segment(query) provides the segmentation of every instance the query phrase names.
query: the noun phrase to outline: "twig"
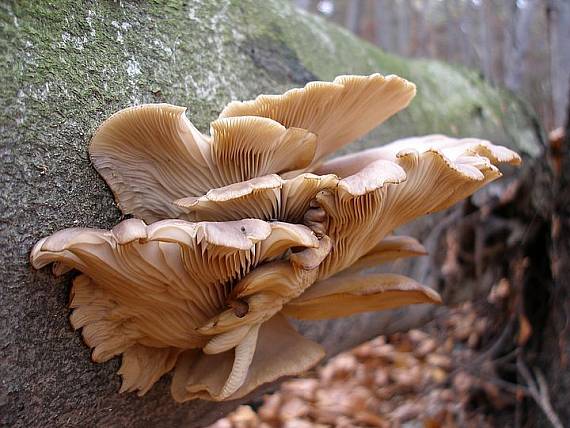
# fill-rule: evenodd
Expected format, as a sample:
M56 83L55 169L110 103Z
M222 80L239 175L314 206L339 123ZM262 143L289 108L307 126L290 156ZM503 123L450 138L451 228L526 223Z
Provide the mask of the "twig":
M534 371L537 381L534 380L528 368L520 356L517 359L517 367L518 371L524 379L528 386L528 392L542 410L554 428L564 428L558 416L552 407L550 400L547 383L543 375L537 367Z

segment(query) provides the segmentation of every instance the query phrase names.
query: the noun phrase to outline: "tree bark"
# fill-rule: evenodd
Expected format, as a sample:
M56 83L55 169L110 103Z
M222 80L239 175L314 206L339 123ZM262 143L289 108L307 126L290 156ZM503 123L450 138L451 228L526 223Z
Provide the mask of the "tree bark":
M570 68L570 1L566 0L548 0L547 13L549 26L550 44L551 72L551 82L554 118L552 128L563 127L565 122L566 108L568 102L568 93L569 83L566 78L567 72Z
M388 52L394 52L394 31L393 6L391 0L377 0L373 3L375 18L375 40L377 45Z
M351 32L355 34L359 34L360 26L360 20L362 8L362 0L352 0L347 3L347 7L345 19L345 25Z
M482 62L482 69L484 77L490 82L494 82L493 57L492 40L491 31L490 14L491 14L489 1L482 1L478 7L479 9L479 39L480 55Z
M522 8L516 8L516 13L513 18L514 20L514 31L511 35L512 42L509 50L509 54L504 56L509 59L506 65L507 73L505 83L508 88L514 91L520 91L523 78L523 73L526 68L524 65L524 60L529 46L530 32L530 28L535 14L538 8L538 3L534 0L528 0Z

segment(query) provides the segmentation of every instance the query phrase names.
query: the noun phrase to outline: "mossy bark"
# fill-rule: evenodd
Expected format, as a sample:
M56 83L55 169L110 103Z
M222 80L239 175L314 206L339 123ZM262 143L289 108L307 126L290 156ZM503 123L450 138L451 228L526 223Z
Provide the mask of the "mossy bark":
M407 110L349 149L386 142L399 137L436 132L457 135L485 137L533 156L540 151L542 137L533 116L512 95L490 88L476 73L436 62L403 60L385 53L318 18L294 10L288 2L276 0L240 0L145 2L125 0L117 2L60 0L56 2L23 0L1 3L2 36L0 40L1 93L1 211L0 232L2 281L0 314L1 324L1 368L0 421L9 426L157 426L200 426L221 416L237 403L222 404L197 403L173 404L164 378L142 399L133 394L119 395L118 358L106 364L93 364L79 334L71 330L68 321L69 275L55 280L48 270L34 271L27 260L31 246L41 237L67 227L112 227L121 217L110 192L90 164L86 150L92 132L110 114L129 105L151 102L165 102L188 106L188 117L204 132L227 101L250 98L262 93L277 93L316 79L329 80L340 74L396 73L418 83L418 97ZM402 321L408 310L381 315L373 314L342 321L301 325L302 330L335 353L376 334L409 325ZM420 321L429 311L415 312L411 314Z

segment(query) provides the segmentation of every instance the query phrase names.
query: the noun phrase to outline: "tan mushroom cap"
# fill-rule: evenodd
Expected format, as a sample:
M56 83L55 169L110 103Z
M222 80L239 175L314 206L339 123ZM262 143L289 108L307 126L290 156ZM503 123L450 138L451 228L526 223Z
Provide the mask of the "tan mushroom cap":
M165 220L147 226L141 220L131 219L122 222L111 231L87 229L66 229L39 241L32 251L31 260L34 267L39 268L53 262L60 263L83 272L74 281L71 304L73 311L71 321L75 329L83 328L84 342L93 349L93 361L102 362L122 353L124 357L120 372L124 378L123 390L140 390L142 394L163 374L171 369L178 355L186 349L202 348L212 340L212 333L201 333L198 328L217 315L225 311L236 284L259 264L279 258L292 249L304 248L317 251L320 243L311 230L304 226L278 222L270 223L256 219L217 223L191 223L181 220ZM252 352L253 328L259 328L258 322L248 326L251 332L243 335L234 344L236 355L244 356L243 352ZM236 362L236 374L229 380L227 392L239 389L249 366ZM283 260L278 262L290 266L290 275L294 274L296 263ZM316 272L299 287L307 288L316 277Z
M196 350L185 352L181 357L174 374L171 391L175 400L181 402L198 398L217 401L229 399L236 399L246 395L261 384L273 381L285 375L297 375L309 369L324 357L325 353L321 346L302 336L293 329L283 316L278 314L259 327L255 349L253 355L249 353L243 357L249 362L249 369L243 377L243 371L236 371L236 356L232 350L213 355L208 355ZM237 373L234 378L241 381L241 387L236 388L226 382L232 378L232 373Z
M427 251L421 243L414 238L407 236L388 236L380 241L367 253L361 257L346 270L342 272L354 272L359 271L403 258L413 257L427 255Z
M188 197L175 201L176 205L182 208L184 212L181 216L193 221L199 221L207 219L211 221L224 221L254 218L269 220L275 219L292 223L300 223L311 202L321 190L336 188L339 178L331 174L320 176L309 173L304 173L290 179L285 180L276 175L271 175L259 177L246 181L211 190L201 197Z
M479 139L471 138L456 139L441 135L436 134L427 136L407 138L395 141L389 144L382 146L339 157L328 161L316 168L315 173L320 174L334 173L341 177L346 177L356 173L374 161L381 159L396 162L400 153L412 149L421 154L430 151L439 153L451 162L461 162L462 157L479 157L488 159L494 165L505 163L513 165L520 165L521 157L515 152L505 147L492 144L488 141Z
M254 117L244 117L220 119L211 124L211 137L201 134L186 118L184 108L166 104L148 104L122 110L112 116L99 127L90 143L90 153L93 164L114 192L118 205L124 213L133 214L149 223L162 219L179 217L182 211L171 202L184 197L202 195L211 189L247 180L259 176L307 167L312 162L316 148L316 137L308 131L295 128L287 128L268 118Z
M318 163L323 157L362 136L408 105L415 95L416 90L415 85L395 75L383 76L377 73L369 76L339 76L332 82L310 82L303 88L290 90L282 95L261 95L252 101L230 103L223 110L219 117L258 116L270 118L288 127L296 127L308 130L318 136L318 145L315 156L314 164Z
M346 177L339 181L337 192L326 191L317 194L317 200L329 217L328 234L335 243L335 249L321 266L320 278L326 278L349 267L360 258L371 251L375 245L396 228L420 216L445 209L468 196L489 182L499 177L501 173L493 163L505 162L516 164L520 162L519 156L505 147L494 145L487 141L472 139L453 139L442 136L430 136L404 140L368 152L366 156L350 155L324 163L318 170L322 173L331 173Z
M285 315L305 320L329 319L353 315L357 313L390 309L406 305L426 303L441 304L441 298L435 291L405 276L390 274L370 274L366 275L354 274L340 274L331 278L317 282L296 299L289 302L282 311Z

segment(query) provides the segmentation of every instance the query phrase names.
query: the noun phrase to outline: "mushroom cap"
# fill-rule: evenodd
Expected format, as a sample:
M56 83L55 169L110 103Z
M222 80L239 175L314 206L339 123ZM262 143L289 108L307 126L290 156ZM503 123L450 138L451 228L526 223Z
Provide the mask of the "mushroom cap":
M342 177L338 183L338 191L319 192L316 199L329 217L328 234L335 243L335 249L320 266L320 279L328 278L349 267L366 254L373 250L374 246L396 228L418 217L445 209L463 199L502 174L494 164L503 162L514 164L520 163L520 156L504 147L494 145L487 141L475 139L456 139L435 135L402 140L370 151L363 155L350 155L326 162L317 169L319 173L336 174Z
M118 205L124 214L131 214L149 223L166 218L185 218L183 209L172 202L185 198L201 197L212 189L223 189L230 191L227 186L270 174L284 174L291 178L319 163L324 156L361 136L406 106L415 94L415 86L402 78L375 74L370 76L339 76L332 82L311 82L303 88L289 91L282 95L264 95L250 102L232 102L222 112L219 119L211 123L210 136L201 134L184 115L185 108L164 104L147 104L122 110L108 118L95 132L89 149L92 162L113 191Z
M121 210L126 214L132 214L148 223L163 219L180 217L183 211L172 202L190 196L198 197L213 189L248 180L259 176L307 167L312 162L316 148L316 136L305 130L285 127L270 119L259 117L240 117L219 119L211 123L211 137L201 134L184 115L185 108L164 104L148 104L121 110L105 121L97 130L92 139L89 150L92 162L111 188Z
M391 274L370 274L366 275L354 274L340 274L333 277L317 282L303 293L300 297L291 301L284 307L283 314L304 320L313 320L328 319L349 316L357 313L391 309L406 305L427 303L438 304L442 302L438 293L428 287L422 285L411 279L404 276Z
M180 358L175 370L171 390L174 399L179 402L195 399L202 399L219 401L224 400L231 400L243 397L261 384L273 381L285 375L297 375L311 368L323 358L325 353L321 346L297 333L283 316L277 314L259 327L254 354L248 353L244 356L249 362L249 370L245 373L239 369L240 363L236 364L235 351L228 351L213 355L208 355L196 350L186 351ZM232 392L235 388L226 382L227 379L239 379L242 383L241 387Z
M313 163L317 164L322 158L362 136L408 105L415 95L416 89L414 84L398 76L393 75L385 76L378 74L367 76L338 76L331 82L310 82L304 88L292 89L281 95L261 95L252 101L240 102L232 102L225 107L219 117L258 116L270 118L288 127L296 127L306 129L318 136L318 145Z

